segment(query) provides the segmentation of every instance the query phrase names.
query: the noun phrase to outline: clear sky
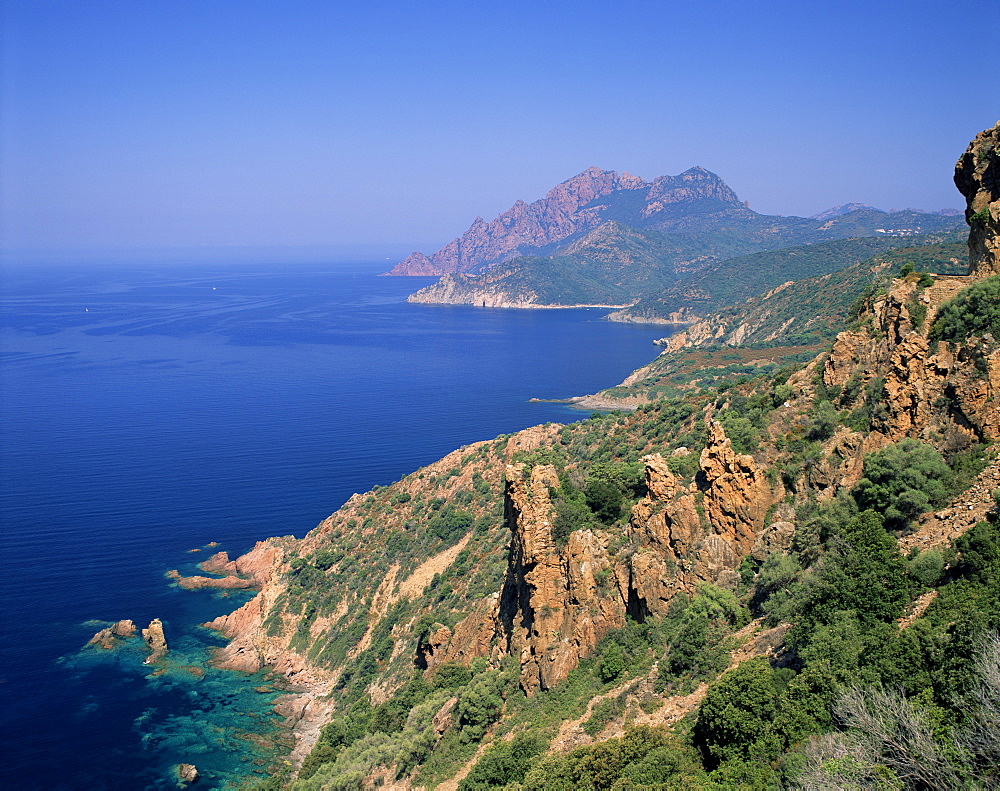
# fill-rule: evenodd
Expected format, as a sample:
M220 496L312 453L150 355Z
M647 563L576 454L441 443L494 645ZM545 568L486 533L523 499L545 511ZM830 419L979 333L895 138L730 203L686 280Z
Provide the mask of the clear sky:
M961 207L951 181L952 165L974 134L1000 119L1000 4L997 0L759 1L588 0L355 2L295 0L3 0L2 78L2 233L7 248L127 248L136 246L371 245L431 251L463 231L477 214L491 219L518 198L530 201L591 164L650 178L700 165L714 171L760 212L807 215L853 200L888 209Z

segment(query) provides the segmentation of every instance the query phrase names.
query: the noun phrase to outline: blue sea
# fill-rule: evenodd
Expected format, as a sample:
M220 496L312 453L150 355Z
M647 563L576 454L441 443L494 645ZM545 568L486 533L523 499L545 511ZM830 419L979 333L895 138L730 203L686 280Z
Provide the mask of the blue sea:
M216 543L234 557L269 535L303 535L355 493L396 479L460 446L547 421L569 422L586 416L560 404L529 403L529 398L578 396L611 385L656 355L651 342L664 327L603 323L601 309L518 311L409 305L404 297L431 279L376 277L384 263L171 263L169 258L150 262L11 265L2 271L0 409L0 463L3 572L0 689L2 693L2 787L13 789L175 789L172 766L194 762L203 775L199 788L225 788L266 772L285 748L270 704L279 691L264 674L249 676L216 670L205 664L218 637L197 625L238 606L248 595L180 590L163 575L172 568L191 574ZM141 640L127 641L114 652L83 647L96 630L125 617L143 627L154 617L162 618L172 653L156 669L145 664Z

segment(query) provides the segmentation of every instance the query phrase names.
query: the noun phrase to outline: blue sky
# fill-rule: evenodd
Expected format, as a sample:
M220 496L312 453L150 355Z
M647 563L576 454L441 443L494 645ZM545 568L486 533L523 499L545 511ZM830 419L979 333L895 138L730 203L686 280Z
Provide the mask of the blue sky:
M519 198L529 201L591 164L651 178L701 165L716 172L759 212L808 215L840 203L857 200L887 209L960 207L951 179L952 165L974 134L1000 119L1000 61L989 42L1000 28L1000 4L993 0L851 2L671 2L667 0L490 2L314 2L295 0L4 0L2 79L3 242L8 248L69 249L195 246L367 245L430 251L463 231L477 214L490 218Z

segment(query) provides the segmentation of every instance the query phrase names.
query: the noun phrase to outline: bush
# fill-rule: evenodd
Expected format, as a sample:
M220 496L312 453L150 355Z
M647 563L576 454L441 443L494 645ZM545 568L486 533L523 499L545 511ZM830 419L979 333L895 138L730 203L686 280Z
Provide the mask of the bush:
M511 741L499 741L490 746L463 781L459 785L459 791L479 791L483 789L501 788L523 780L533 761L546 747L544 740L537 735L523 733L516 735Z
M485 734L487 727L499 717L503 706L503 700L501 696L503 678L499 672L489 671L481 674L473 679L463 691L456 707L460 735L462 742L479 742Z
M945 565L944 555L939 550L927 550L919 554L909 562L909 574L925 588L932 588L938 583L942 576Z
M916 516L942 501L947 494L947 484L952 472L941 455L931 446L913 439L905 439L868 456L864 462L863 477L852 492L861 509L871 509L884 515L887 529L903 529Z
M621 490L612 480L602 479L590 479L585 488L586 504L599 520L607 524L611 524L622 516L623 495Z
M710 688L700 707L692 734L696 745L702 750L708 767L715 768L723 761L733 759L748 759L753 757L753 748L765 733L777 709L776 700L778 691L766 659L761 657L750 660L725 674L719 682Z
M995 275L976 283L963 290L953 299L942 306L930 331L929 339L960 343L972 336L992 333L995 339L1000 340L1000 275Z

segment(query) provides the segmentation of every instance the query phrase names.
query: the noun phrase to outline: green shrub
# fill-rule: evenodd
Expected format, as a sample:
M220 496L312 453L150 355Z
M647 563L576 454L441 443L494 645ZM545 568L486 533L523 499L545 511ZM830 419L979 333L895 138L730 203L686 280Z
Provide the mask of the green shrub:
M585 733L591 736L595 736L599 733L611 722L622 714L625 710L625 703L622 696L600 700L593 708L591 716L582 726Z
M503 685L502 675L495 671L489 671L476 676L463 690L456 707L457 718L460 737L463 742L479 742L485 734L487 727L499 717L503 706L503 700L501 696Z
M761 657L747 661L725 674L719 682L710 688L700 707L692 734L695 743L705 754L707 768L715 768L723 761L733 759L748 759L753 757L753 748L766 732L777 709L777 690L772 672L765 658Z
M485 789L502 788L522 781L535 758L544 751L546 744L542 738L534 734L520 733L509 741L500 740L490 746L458 787L460 791L485 791Z
M969 286L940 308L929 334L931 340L961 343L971 336L977 336L989 332L1000 341L1000 275L994 275Z
M941 455L931 446L913 439L905 439L867 456L863 468L863 476L852 492L861 509L871 509L883 515L888 529L903 529L919 514L942 502L948 491L947 485L952 473Z
M925 588L932 588L938 583L942 576L945 566L944 555L939 550L927 550L919 554L908 563L908 570L911 576Z

